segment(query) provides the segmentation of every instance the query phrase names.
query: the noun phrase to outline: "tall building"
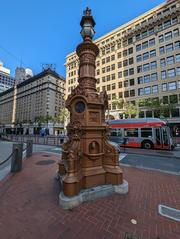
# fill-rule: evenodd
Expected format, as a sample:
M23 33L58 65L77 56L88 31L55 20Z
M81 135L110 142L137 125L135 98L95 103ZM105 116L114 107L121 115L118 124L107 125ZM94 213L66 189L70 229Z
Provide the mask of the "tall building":
M27 68L26 69L22 67L17 67L15 71L15 79L17 84L18 84L32 77L33 77L33 73L31 69Z
M15 82L15 79L14 78L10 76L10 71L9 69L4 67L3 64L4 63L0 61L0 93L9 89L14 86Z
M96 68L97 90L100 91L106 90L108 94L110 114L116 119L124 117L123 110L119 109L117 105L112 103L114 99L123 99L124 102L130 102L138 106L140 111L139 117L159 117L158 113L139 105L139 100L152 98L161 100L165 103L170 102L177 104L177 107L170 112L166 119L173 125L180 126L180 41L180 2L177 0L169 0L138 17L121 26L99 38L94 41L100 49L100 53L96 61ZM66 57L66 98L76 86L78 82L78 59L76 53L74 51Z
M4 112L0 114L0 123L6 130L9 134L15 127L19 127L19 131L22 133L36 133L39 120L37 119L46 119L48 122L48 118L52 117L55 118L59 115L60 110L64 107L65 83L65 79L52 70L48 69L16 85L12 88L0 94L0 112ZM55 133L56 129L52 128L51 134ZM30 124L31 126L31 132L28 132ZM47 123L45 127L49 127Z

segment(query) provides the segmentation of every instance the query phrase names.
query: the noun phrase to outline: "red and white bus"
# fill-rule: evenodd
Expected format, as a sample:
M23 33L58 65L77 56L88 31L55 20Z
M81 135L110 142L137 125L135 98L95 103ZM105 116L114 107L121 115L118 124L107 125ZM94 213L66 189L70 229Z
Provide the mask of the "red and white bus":
M163 121L157 118L133 118L133 119L111 120L107 122L110 126L111 131L110 136L110 140L119 144L121 144L121 146L128 147L135 147L149 149L165 149L172 150L175 146L173 142L171 134L170 129L165 121Z

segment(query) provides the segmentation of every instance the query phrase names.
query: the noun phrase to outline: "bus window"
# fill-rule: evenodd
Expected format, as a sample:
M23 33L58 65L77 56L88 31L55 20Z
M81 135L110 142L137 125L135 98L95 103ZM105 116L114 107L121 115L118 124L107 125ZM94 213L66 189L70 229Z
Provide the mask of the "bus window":
M144 138L148 137L152 137L152 128L141 128L141 137L146 137Z
M121 129L117 129L117 135L118 137L122 137L122 130Z
M167 128L162 128L162 132L163 140L164 145L167 146L168 144L168 139Z
M111 129L110 134L112 136L117 136L117 130L115 129Z
M124 129L124 136L127 137L138 137L138 128L127 128L129 129Z
M157 145L161 145L161 139L160 132L160 128L156 128L155 130L156 134L156 143Z

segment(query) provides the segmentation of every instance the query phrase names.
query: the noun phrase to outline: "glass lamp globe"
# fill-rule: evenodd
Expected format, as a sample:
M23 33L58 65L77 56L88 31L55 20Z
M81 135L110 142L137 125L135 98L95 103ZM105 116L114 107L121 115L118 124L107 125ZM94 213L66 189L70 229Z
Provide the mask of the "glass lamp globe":
M91 38L92 39L95 33L95 32L90 22L85 22L83 26L81 31L81 35L83 38L83 39L87 36Z

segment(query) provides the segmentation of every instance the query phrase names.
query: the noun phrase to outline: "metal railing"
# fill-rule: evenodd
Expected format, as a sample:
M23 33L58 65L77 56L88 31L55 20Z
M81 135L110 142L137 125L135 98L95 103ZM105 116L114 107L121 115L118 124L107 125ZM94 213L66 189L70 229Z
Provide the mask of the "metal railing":
M33 148L33 144L32 140L29 140L28 142L27 140L27 144L25 148L23 148L23 144L22 143L18 144L13 144L12 151L12 152L4 161L0 162L0 172L7 166L11 166L11 172L17 172L21 171L22 167L22 159L24 158L23 154L26 153L26 155L25 157L27 158L31 156L32 156ZM5 164L9 161L11 160L11 164L7 164L7 165Z
M3 136L2 139L18 142L22 142L26 143L28 140L32 140L33 142L33 144L51 145L55 146L59 146L65 141L66 137L54 136L47 136L31 135L5 135L7 136Z

